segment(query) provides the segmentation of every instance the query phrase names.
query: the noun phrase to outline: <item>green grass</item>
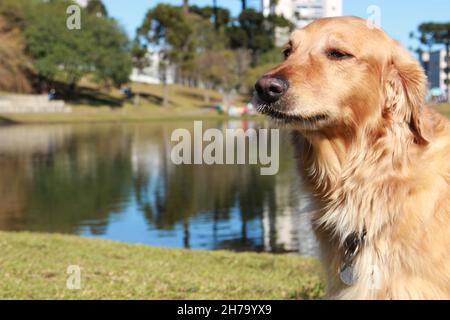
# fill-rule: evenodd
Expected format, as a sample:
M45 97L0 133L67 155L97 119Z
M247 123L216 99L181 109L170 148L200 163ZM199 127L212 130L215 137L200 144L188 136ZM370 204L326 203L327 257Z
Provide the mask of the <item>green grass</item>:
M0 299L314 299L323 297L324 289L319 263L315 259L289 255L274 255L268 254L197 251L155 248L141 245L133 245L101 240L95 240L72 236L25 233L8 233L0 232ZM78 265L81 269L81 290L66 289L67 269L69 265Z

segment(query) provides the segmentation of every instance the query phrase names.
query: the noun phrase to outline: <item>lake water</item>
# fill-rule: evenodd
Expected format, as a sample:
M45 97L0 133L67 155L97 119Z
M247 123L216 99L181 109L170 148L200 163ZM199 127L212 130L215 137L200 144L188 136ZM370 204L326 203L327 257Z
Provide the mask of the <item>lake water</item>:
M171 149L175 144L170 141L171 133L178 128L186 128L192 131L193 122L151 122L131 124L109 124L0 126L0 230L74 234L88 237L101 238L166 247L201 249L222 249L238 251L263 251L280 253L293 252L303 255L315 255L317 251L315 239L309 221L309 203L294 168L288 134L282 133L281 137L279 174L274 176L262 176L258 165L173 165L170 156ZM227 128L264 128L267 123L248 121L212 121L205 125L223 130Z

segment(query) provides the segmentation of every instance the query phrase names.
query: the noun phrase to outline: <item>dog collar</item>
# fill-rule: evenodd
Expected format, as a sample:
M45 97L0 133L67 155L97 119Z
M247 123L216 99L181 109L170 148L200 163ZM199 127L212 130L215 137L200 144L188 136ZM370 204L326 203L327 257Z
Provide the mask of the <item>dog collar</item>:
M357 281L357 277L354 273L354 262L356 258L360 252L365 240L366 234L365 228L361 234L357 233L353 233L348 236L345 240L343 245L344 253L343 261L339 270L340 278L343 283L349 286L353 285Z

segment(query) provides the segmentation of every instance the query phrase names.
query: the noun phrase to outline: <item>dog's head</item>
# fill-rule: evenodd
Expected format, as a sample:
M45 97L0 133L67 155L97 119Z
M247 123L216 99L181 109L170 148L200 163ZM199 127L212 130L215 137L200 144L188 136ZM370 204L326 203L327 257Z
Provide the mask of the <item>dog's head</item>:
M293 33L289 42L284 49L285 61L268 72L257 81L255 101L260 111L305 133L311 134L327 131L341 131L346 133L395 124L403 124L413 135L416 143L426 143L421 122L421 108L425 97L426 81L424 73L418 62L414 59L396 42L387 36L382 30L359 18L353 17L341 17L320 19Z

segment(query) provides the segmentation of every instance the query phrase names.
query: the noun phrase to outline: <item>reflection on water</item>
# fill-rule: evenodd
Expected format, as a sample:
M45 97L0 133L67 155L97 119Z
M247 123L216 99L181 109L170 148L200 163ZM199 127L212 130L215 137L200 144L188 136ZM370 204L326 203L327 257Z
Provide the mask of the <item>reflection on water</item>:
M280 157L280 173L275 176L261 176L257 165L173 165L170 159L171 144L170 137L175 128L192 129L192 122L165 122L161 123L102 125L0 126L0 230L21 230L66 233L160 246L202 249L220 249L281 252L296 252L306 255L315 255L316 243L310 227L308 199L296 177L287 135L281 136ZM240 122L208 122L205 127L216 127L224 130L231 127L261 127L264 123Z

